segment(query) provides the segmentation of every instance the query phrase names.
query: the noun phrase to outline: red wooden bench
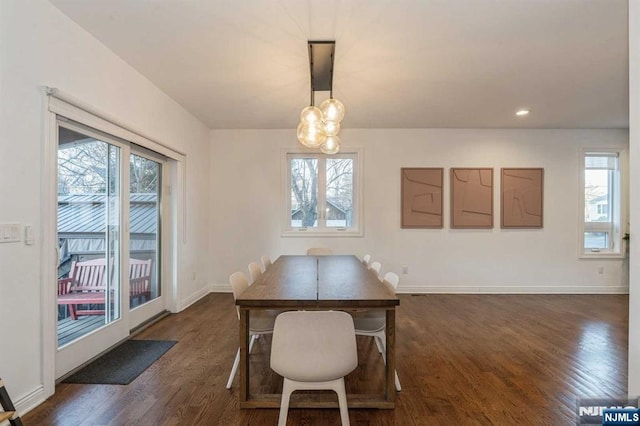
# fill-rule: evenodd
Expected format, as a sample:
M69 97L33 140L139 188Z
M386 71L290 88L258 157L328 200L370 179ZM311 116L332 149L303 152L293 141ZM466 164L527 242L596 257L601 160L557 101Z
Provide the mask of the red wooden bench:
M78 315L105 315L104 307L97 309L90 308L78 309L76 305L105 305L107 271L105 258L80 262L72 262L69 278L58 279L58 305L68 305L71 318L75 320ZM130 283L130 297L145 301L150 299L150 284L152 260L146 260L130 259L129 277Z
M129 259L129 276L130 298L133 299L138 298L139 303L143 303L151 299L151 295L150 282L152 270L152 260L147 260Z

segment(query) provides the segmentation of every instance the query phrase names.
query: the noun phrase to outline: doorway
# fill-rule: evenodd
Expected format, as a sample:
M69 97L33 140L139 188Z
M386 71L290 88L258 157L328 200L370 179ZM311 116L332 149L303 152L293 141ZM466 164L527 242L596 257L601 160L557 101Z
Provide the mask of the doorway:
M164 295L162 241L163 214L162 183L164 179L166 157L115 136L58 116L57 123L58 152L57 157L57 307L56 311L57 351L55 366L55 378L62 377L102 352L126 339L131 329L164 311L167 305Z

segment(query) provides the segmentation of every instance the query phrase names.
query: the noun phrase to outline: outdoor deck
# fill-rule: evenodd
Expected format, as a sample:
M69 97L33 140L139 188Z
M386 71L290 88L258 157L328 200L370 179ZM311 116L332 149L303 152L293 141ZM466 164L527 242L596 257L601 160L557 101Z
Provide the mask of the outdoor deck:
M94 330L104 326L104 315L88 315L86 316L80 316L76 321L69 318L62 319L58 321L58 348Z

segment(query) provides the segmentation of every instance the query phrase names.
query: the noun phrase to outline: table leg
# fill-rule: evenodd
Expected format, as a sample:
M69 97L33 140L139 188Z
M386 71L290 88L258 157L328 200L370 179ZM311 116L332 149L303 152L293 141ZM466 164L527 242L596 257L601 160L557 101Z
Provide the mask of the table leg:
M385 331L386 337L386 368L385 373L386 377L385 390L385 399L389 402L395 402L396 391L395 390L395 372L396 368L395 349L395 308L386 309L386 327Z
M240 402L246 402L249 398L249 355L248 351L249 343L249 334L250 314L248 309L244 308L240 308L239 340L240 358L239 370L240 376Z

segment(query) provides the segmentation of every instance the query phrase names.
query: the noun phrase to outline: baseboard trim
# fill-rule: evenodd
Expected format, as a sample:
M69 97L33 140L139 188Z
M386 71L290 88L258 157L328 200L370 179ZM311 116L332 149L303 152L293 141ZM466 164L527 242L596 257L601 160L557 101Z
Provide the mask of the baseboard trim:
M443 285L439 286L405 286L401 284L397 290L397 294L629 294L629 286L573 286L569 285L547 286L461 286L457 285L447 286ZM227 293L231 292L231 287L227 284L213 284L208 287L212 293Z
M232 292L231 286L228 284L211 284L210 287L212 293L228 293Z
M402 294L629 294L629 286L404 286L401 284L396 292Z
M23 416L27 413L41 404L46 400L44 393L44 387L40 385L32 391L27 394L21 398L17 400L12 400L19 416ZM11 393L11 388L7 390Z
M206 286L198 291L187 298L181 301L179 306L178 313L186 309L193 304L211 292L210 286Z

